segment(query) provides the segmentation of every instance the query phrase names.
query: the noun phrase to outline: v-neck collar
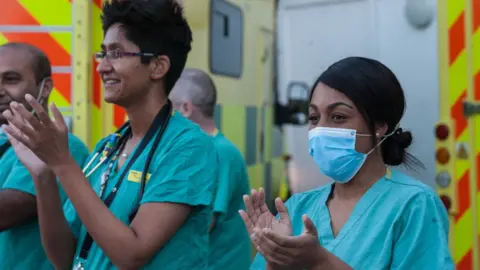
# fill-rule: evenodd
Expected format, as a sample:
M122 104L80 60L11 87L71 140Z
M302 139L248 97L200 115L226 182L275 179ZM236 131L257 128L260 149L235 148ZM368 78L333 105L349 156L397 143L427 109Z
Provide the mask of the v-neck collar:
M320 198L321 205L321 209L325 209L319 215L320 223L326 222L324 227L318 232L321 244L326 247L332 252L334 251L351 230L359 221L364 214L377 199L380 195L384 193L390 188L387 181L390 179L392 172L387 168L387 173L373 185L366 192L356 204L352 211L349 218L338 233L336 237L334 237L333 231L331 223L331 218L327 204L328 199L332 191L334 182L330 183L326 191L322 194L322 198Z

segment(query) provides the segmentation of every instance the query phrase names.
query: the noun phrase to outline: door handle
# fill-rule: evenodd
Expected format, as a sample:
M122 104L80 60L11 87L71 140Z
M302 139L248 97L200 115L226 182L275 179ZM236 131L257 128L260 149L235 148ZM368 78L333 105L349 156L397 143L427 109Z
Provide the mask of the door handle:
M480 102L463 101L463 113L465 117L466 118L479 114L480 114Z

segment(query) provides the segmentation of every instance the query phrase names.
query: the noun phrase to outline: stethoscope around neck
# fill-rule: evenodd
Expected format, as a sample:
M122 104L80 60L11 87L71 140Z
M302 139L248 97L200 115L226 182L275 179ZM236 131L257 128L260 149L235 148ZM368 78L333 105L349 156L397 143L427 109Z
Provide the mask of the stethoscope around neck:
M124 164L125 167L121 169L122 173L113 189L107 197L103 200L107 207L109 207L116 195L119 187L130 168L152 139L155 138L146 159L140 180L140 186L136 201L136 205L129 217L131 223L140 206L140 202L144 192L146 184L148 171L149 167L162 136L173 112L171 101L169 99L167 102L156 116L140 143L140 144L133 154L128 163ZM86 165L83 169L83 172L87 178L91 175L103 164L108 160L111 159L115 152L120 150L120 147L131 137L131 131L130 122L126 121L115 133L111 134L107 140L103 144ZM99 156L101 156L97 164L96 163L90 171L89 169Z

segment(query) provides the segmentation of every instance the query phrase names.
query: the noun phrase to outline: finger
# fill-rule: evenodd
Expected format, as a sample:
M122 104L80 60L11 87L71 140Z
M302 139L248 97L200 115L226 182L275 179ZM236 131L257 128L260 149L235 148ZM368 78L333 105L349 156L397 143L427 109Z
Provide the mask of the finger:
M313 235L317 236L318 235L316 227L310 218L305 214L302 217L302 218L304 225L305 228L304 233Z
M248 216L249 216L253 224L255 224L257 220L257 217L255 211L253 207L252 199L250 196L246 195L243 196L244 201Z
M288 253L285 248L280 247L276 243L269 239L264 236L266 235L262 232L258 232L260 233L256 233L256 239L255 243L257 247L267 261L283 266L292 264L292 257Z
M254 197L253 204L254 209L257 215L258 216L259 216L263 213L262 210L262 203L264 203L264 198L262 201L261 194L262 189L261 187L257 193L257 191L253 191L252 193L252 197Z
M302 245L299 243L305 239L299 237L302 237L300 236L286 236L275 233L271 230L266 230L264 233L266 237L273 241L279 245L285 248L296 248Z
M244 223L249 234L250 235L254 234L253 233L254 225L248 215L244 210L239 210L239 213Z
M29 139L19 132L18 129L13 128L13 126L11 123L8 125L3 125L3 129L7 136L15 139L15 141L12 140L9 141L13 144L12 145L15 143L16 140L17 144L19 142L27 146L27 148L30 144L28 143L30 142Z
M50 104L50 108L54 117L55 123L58 129L59 128L60 130L64 130L68 129L63 116L60 111L53 102Z
M25 108L23 104L15 103L17 102L12 102L11 108L15 116L16 115L20 115L24 123L28 124L29 128L30 126L32 130L38 130L43 127L42 126L35 116ZM33 136L36 134L29 135L31 134L26 135Z
M252 205L254 212L255 220L253 220L253 221L255 224L260 216L261 216L262 212L260 211L259 204L259 196L258 192L254 189L252 189L251 193Z
M14 129L13 133L14 132L16 132L19 136L31 138L35 138L35 133L32 128L28 125L27 126L26 122L18 113L14 114L13 112L13 108L10 110L4 110L3 115L9 123L9 125L11 125L10 129Z
M40 120L44 125L48 126L52 125L52 122L48 114L44 109L41 104L39 104L35 98L31 95L30 94L26 94L25 98L27 101L32 107Z
M280 198L276 198L275 201L275 205L280 217L280 222L287 225L291 225L291 221L290 219L288 210L281 199Z

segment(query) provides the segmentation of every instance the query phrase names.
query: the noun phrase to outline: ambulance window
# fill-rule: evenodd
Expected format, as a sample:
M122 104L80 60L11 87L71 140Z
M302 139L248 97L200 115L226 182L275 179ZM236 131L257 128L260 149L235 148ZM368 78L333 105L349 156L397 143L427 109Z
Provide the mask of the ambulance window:
M227 1L221 0L211 0L210 21L210 62L209 60L210 71L215 74L238 78L241 77L243 62L243 14L241 8Z

